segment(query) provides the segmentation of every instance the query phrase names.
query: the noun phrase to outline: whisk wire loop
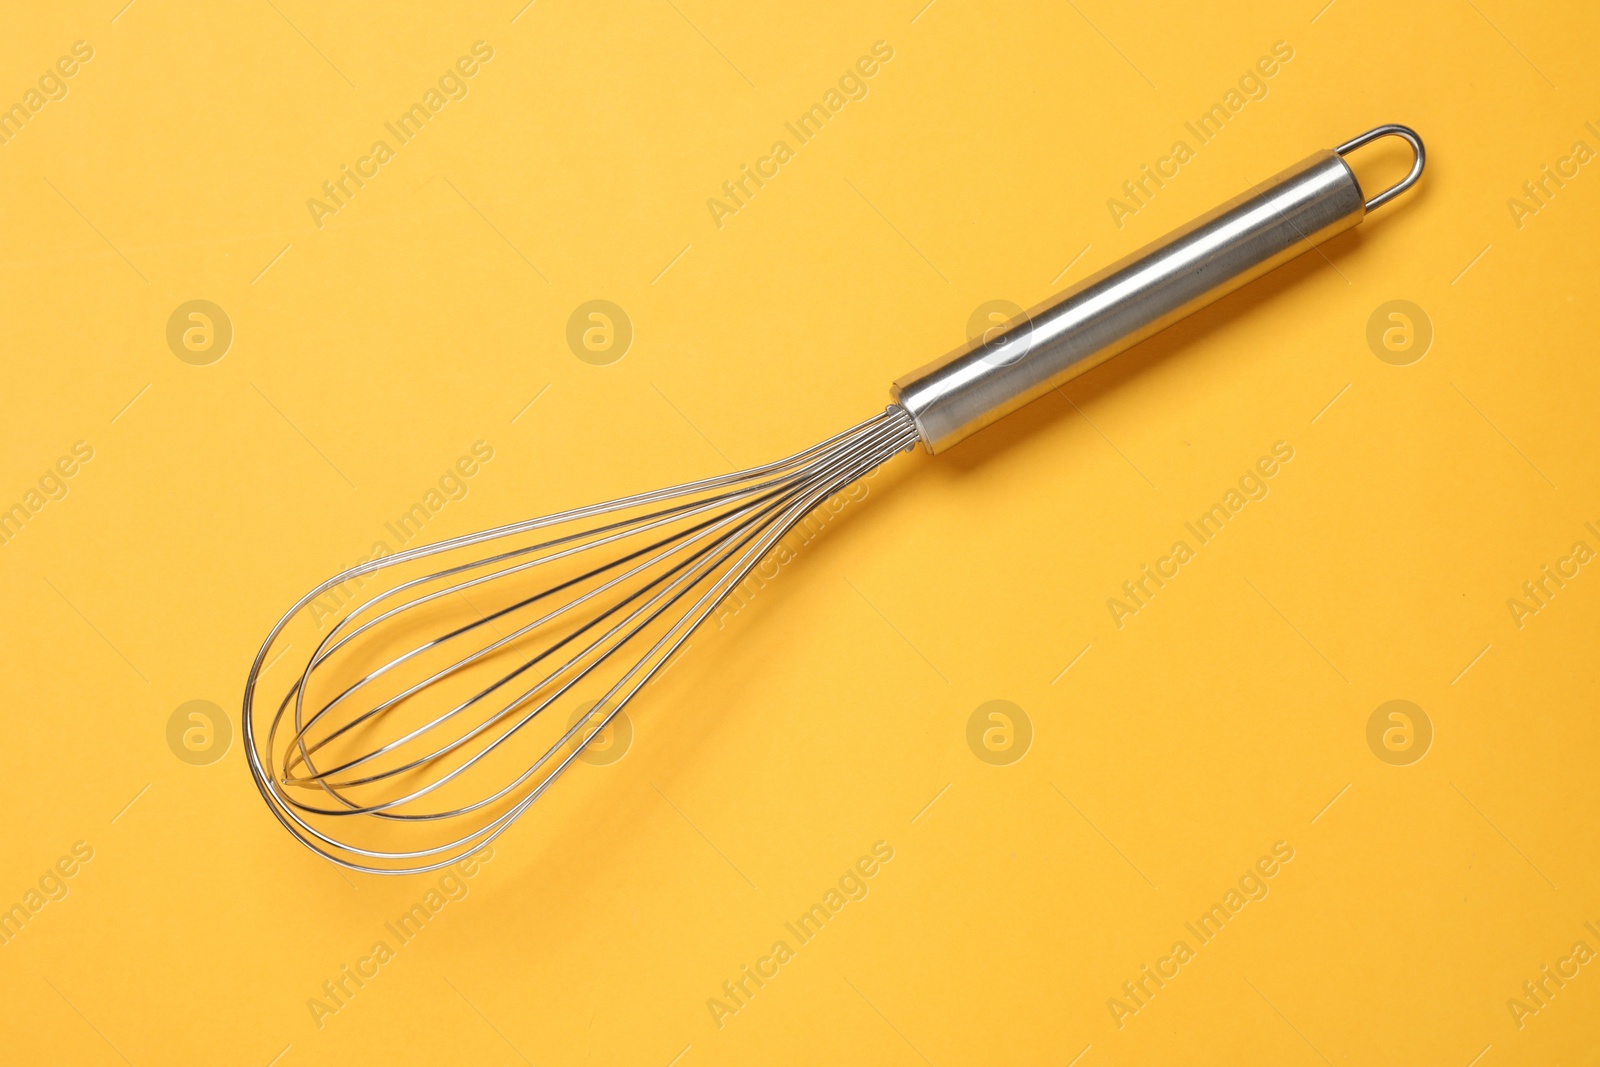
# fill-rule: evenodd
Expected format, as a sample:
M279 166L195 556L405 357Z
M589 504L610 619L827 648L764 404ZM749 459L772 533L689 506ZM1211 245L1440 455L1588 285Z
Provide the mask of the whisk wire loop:
M681 649L689 636L809 512L919 439L914 421L893 404L886 411L801 452L761 466L470 534L362 563L328 579L301 598L270 632L247 678L242 732L251 775L276 818L309 849L352 870L389 875L443 868L494 840L549 788ZM330 596L344 602L338 619L319 636L289 635L305 625ZM539 726L550 709L580 693L594 698L565 728ZM283 657L298 665L279 695L267 696L265 675ZM486 609L473 600L479 596L496 598Z

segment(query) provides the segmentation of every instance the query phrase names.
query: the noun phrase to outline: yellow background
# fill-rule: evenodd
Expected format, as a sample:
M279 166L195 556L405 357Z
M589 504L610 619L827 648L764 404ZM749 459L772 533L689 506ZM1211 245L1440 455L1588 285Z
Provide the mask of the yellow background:
M1600 523L1600 365L1594 360L1600 172L1592 162L1519 228L1506 202L1600 126L1600 12L1583 2L1112 4L563 2L337 7L292 0L104 2L13 10L0 41L0 103L10 104L79 39L95 54L0 152L3 507L81 440L95 454L1 551L0 906L16 902L79 840L95 855L0 953L0 1028L7 1061L98 1064L711 1063L1587 1063L1600 1043L1600 964L1590 963L1519 1030L1506 1002L1600 925L1595 724L1600 577L1592 563L1519 628L1506 602ZM1030 305L1306 155L1388 120L1415 125L1431 150L1424 185L1348 234L945 455L903 458L723 630L712 629L632 710L637 737L620 763L579 767L498 843L470 887L320 1028L306 1004L438 881L346 876L294 843L263 809L238 747L207 767L182 763L166 743L172 710L199 698L236 713L248 664L270 625L307 587L354 561L479 438L496 456L427 528L430 539L762 461L830 434L881 408L889 380L960 343L973 308L994 298ZM1105 603L1278 440L1296 455L1230 526L1120 630ZM744 209L717 228L705 204L880 39L895 57ZM720 1029L706 1004L878 840L895 854L853 902ZM1107 1004L1279 840L1296 850L1270 887L1119 1029ZM495 58L321 229L305 204L480 39ZM1105 204L1281 40L1295 57L1120 230ZM567 316L595 297L623 306L637 335L621 361L594 367L567 349ZM167 317L191 298L222 306L236 334L224 359L192 367L167 348ZM1424 359L1393 367L1367 348L1367 317L1392 298L1424 308L1436 335ZM1391 767L1367 747L1367 718L1392 698L1424 708L1435 737L1421 762ZM992 767L967 747L968 716L996 698L1023 708L1035 736L1020 762Z

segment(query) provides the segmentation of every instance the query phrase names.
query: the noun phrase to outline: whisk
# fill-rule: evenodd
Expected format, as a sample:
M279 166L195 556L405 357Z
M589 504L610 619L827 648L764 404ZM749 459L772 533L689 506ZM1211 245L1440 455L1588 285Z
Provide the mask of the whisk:
M933 455L1182 317L1341 231L1416 183L1424 166L1424 145L1410 128L1388 124L1310 157L981 338L894 382L887 410L828 440L767 465L491 529L364 562L328 579L302 597L270 632L250 670L243 697L242 732L250 773L273 814L305 846L348 869L379 874L420 873L458 862L497 838L548 789L680 650L687 639L808 514L893 457L922 443ZM1344 155L1385 135L1409 142L1414 163L1404 179L1368 200ZM282 694L264 692L268 676L281 679ZM292 653L293 673L277 665Z

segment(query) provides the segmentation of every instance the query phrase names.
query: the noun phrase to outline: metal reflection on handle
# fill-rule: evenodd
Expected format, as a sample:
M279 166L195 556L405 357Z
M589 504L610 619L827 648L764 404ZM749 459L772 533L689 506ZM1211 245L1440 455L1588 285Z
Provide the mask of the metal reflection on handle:
M996 336L975 341L895 381L892 398L912 415L928 452L937 453L1200 308L1363 220L1365 213L1413 185L1423 168L1422 140L1406 127L1391 125L1375 128L1332 151L1322 150L1227 203L1106 268L1035 309ZM1410 174L1397 185L1368 200L1343 155L1388 134L1402 137L1414 146L1415 162Z

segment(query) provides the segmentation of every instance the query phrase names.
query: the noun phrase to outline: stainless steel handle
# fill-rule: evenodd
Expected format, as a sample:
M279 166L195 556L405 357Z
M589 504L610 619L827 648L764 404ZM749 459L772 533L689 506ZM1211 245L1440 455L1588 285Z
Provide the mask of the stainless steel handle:
M1421 139L1408 128L1390 125L1372 130L1331 151L1321 151L1201 217L1124 258L1041 305L991 339L979 339L893 382L892 398L910 413L930 454L941 451L1178 320L1361 221L1365 213L1413 185L1425 162ZM1416 160L1406 179L1368 201L1342 155L1381 136L1400 136L1412 145Z

